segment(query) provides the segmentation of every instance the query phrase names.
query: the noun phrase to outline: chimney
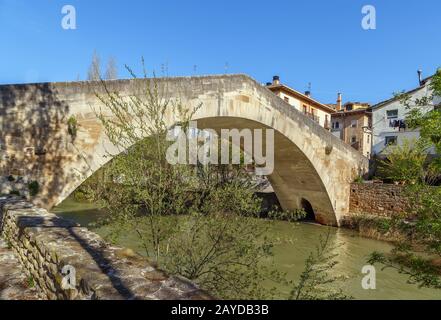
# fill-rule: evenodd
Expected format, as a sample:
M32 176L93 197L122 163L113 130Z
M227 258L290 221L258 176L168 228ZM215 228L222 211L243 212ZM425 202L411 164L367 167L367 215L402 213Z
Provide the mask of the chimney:
M423 85L422 74L422 70L420 69L418 70L417 71L418 75L419 85L421 86Z
M343 94L339 93L338 94L337 102L336 111L340 111L342 108L342 95Z
M305 95L308 97L312 96L311 95L311 93L308 89L308 91L305 91Z
M280 84L280 80L279 76L275 75L274 77L273 75L273 80L272 84L274 85L278 85Z

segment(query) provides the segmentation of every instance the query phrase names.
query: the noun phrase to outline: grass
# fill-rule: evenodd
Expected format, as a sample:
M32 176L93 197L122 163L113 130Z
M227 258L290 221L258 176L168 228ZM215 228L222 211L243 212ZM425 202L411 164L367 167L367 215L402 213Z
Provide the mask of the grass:
M34 288L35 286L35 282L33 277L31 276L30 275L27 279L27 280L26 284L28 288Z

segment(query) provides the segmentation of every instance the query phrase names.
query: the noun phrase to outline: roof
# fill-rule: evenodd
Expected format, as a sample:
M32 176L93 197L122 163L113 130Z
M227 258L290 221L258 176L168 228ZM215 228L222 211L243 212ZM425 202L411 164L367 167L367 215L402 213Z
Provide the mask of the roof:
M418 91L425 88L427 83L434 75L431 76L426 78L421 81L421 85L415 88L408 91L404 92L404 94L410 94ZM399 97L395 96L391 98L380 102L376 104L371 107L373 109L377 109L382 107L392 102L396 101Z
M363 113L370 114L371 112L371 108L361 108L359 109L358 109L347 111L344 110L338 111L332 114L333 118L335 116L342 116L351 115L359 113Z
M331 107L322 103L321 103L314 99L300 92L285 85L281 84L273 84L265 86L272 91L281 90L289 93L300 98L318 106L323 109L324 109L330 113L335 113L336 111Z

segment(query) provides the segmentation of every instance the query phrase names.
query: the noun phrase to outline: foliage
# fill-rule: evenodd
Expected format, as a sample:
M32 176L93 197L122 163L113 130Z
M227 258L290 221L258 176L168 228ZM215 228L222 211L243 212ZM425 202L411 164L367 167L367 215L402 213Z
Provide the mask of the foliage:
M70 116L68 120L67 119L68 132L70 136L71 136L73 141L74 141L77 135L77 133L78 125L77 120L74 115Z
M77 188L74 192L74 197L77 201L98 202L101 198L102 193L107 191L106 190L110 187L109 183L109 179L107 176L106 171L108 166L105 165L99 169L91 176Z
M430 145L433 145L438 155L441 155L441 107L433 105L436 97L441 98L441 69L438 69L434 76L430 80L429 88L432 92L430 94L419 99L412 100L409 94L401 94L399 97L401 102L408 110L406 121L410 128L418 128L420 131L421 140ZM438 168L441 168L441 158L437 158L434 163Z
M414 184L425 180L425 164L427 157L427 144L420 140L404 140L402 144L398 145L391 145L386 148L387 159L383 160L379 160L378 169L378 175L383 179Z
M369 260L371 264L377 263L381 264L385 268L392 268L398 270L398 272L408 275L409 283L414 283L422 287L428 287L441 289L441 270L439 263L441 256L441 188L421 183L407 187L407 193L411 203L411 210L401 216L395 217L391 219L390 224L395 229L399 231L404 238L399 241L396 241L394 249L388 254L383 254L376 252L372 253Z
M363 177L362 176L358 176L354 179L354 183L363 183L364 181Z
M341 289L336 284L345 279L341 276L334 276L331 274L334 268L338 263L335 259L338 254L332 253L336 248L331 245L330 240L330 229L325 236L320 236L319 242L316 247L315 251L311 252L305 263L305 268L301 275L299 280L291 292L291 299L298 300L342 300L351 299L352 297L345 295Z
M403 248L395 249L388 255L374 251L370 256L367 262L372 265L377 264L382 264L382 270L387 269L395 269L398 273L406 275L408 278L408 283L418 285L418 287L424 287L428 288L441 289L441 283L440 270L429 260L410 251Z
M17 190L11 190L9 194L12 195L20 196L20 192Z
M35 281L33 277L31 276L30 275L27 279L26 284L28 288L34 288L35 286Z
M165 114L174 114L184 129L188 128L188 123L197 108L191 109L181 103L178 99L172 100L166 97L167 88L156 79L148 79L144 71L144 78L139 81L139 94L127 98L107 89L106 84L102 82L105 93L97 96L106 108L106 117L102 109L95 110L109 139L119 150L119 154L108 154L113 159L108 165L96 185L101 183L100 188L88 188L92 199L97 199L109 214L101 223L113 225L110 238L116 241L123 232L131 232L136 234L146 255L159 267L173 274L180 274L194 281L218 296L224 298L262 298L267 292L261 288L263 277L275 277L274 273L258 267L260 259L271 256L272 241L262 236L265 230L253 222L260 207L260 200L254 195L255 189L250 176L242 165L172 165L166 161L166 152L171 143L166 139L169 126Z
M269 219L276 220L280 220L292 222L300 220L306 217L307 216L307 212L303 209L291 210L281 210L277 208L274 210L272 210L267 214Z
M39 192L40 186L39 188L39 183L36 181L31 181L28 185L28 187L29 193L31 197L36 196Z
M393 250L387 255L376 252L372 253L369 260L370 263L379 263L385 268L393 268L408 276L408 281L422 287L427 287L441 289L441 270L440 266L441 252L441 188L431 186L441 175L441 126L441 109L434 106L434 97L441 97L441 71L440 68L430 81L429 87L431 94L419 99L412 100L410 96L405 94L400 96L401 101L409 111L406 120L409 126L420 130L420 145L433 146L438 156L434 159L430 165L425 167L421 158L414 157L419 160L414 162L409 170L414 178L418 176L417 183L407 187L407 193L411 203L411 208L400 217L393 218L399 222L394 224L405 235L405 239L397 242Z
M168 240L169 255L164 265L165 269L172 273L181 275L196 282L215 296L231 299L248 299L267 298L271 297L269 292L262 290L262 283L269 277L280 277L280 275L261 266L261 261L271 255L272 244L265 236L267 229L253 217L220 213L205 214L195 213L185 219L184 223L179 223L177 232Z

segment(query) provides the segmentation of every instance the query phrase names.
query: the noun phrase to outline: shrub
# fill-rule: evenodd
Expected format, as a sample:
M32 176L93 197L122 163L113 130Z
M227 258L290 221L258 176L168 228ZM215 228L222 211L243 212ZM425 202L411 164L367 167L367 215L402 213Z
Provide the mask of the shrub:
M36 196L38 194L39 190L39 183L37 181L33 181L28 184L28 189L31 197L32 196Z
M13 195L20 196L20 192L17 190L11 190L10 193L10 195Z
M34 288L35 286L35 282L33 277L29 276L27 279L27 287L30 288Z
M427 145L421 141L409 140L405 140L402 145L391 145L386 148L387 159L383 160L380 160L378 171L380 178L408 184L414 184L425 179L425 164L427 157Z
M307 215L306 211L303 209L298 209L294 210L282 210L284 211L277 210L273 210L268 213L268 218L274 220L280 220L284 221L293 222L300 220L306 217Z
M67 122L68 128L68 132L69 134L72 138L72 140L76 140L75 139L77 135L77 128L78 124L76 119L74 116L70 116Z
M363 183L364 181L364 180L361 176L357 176L354 180L354 183Z

